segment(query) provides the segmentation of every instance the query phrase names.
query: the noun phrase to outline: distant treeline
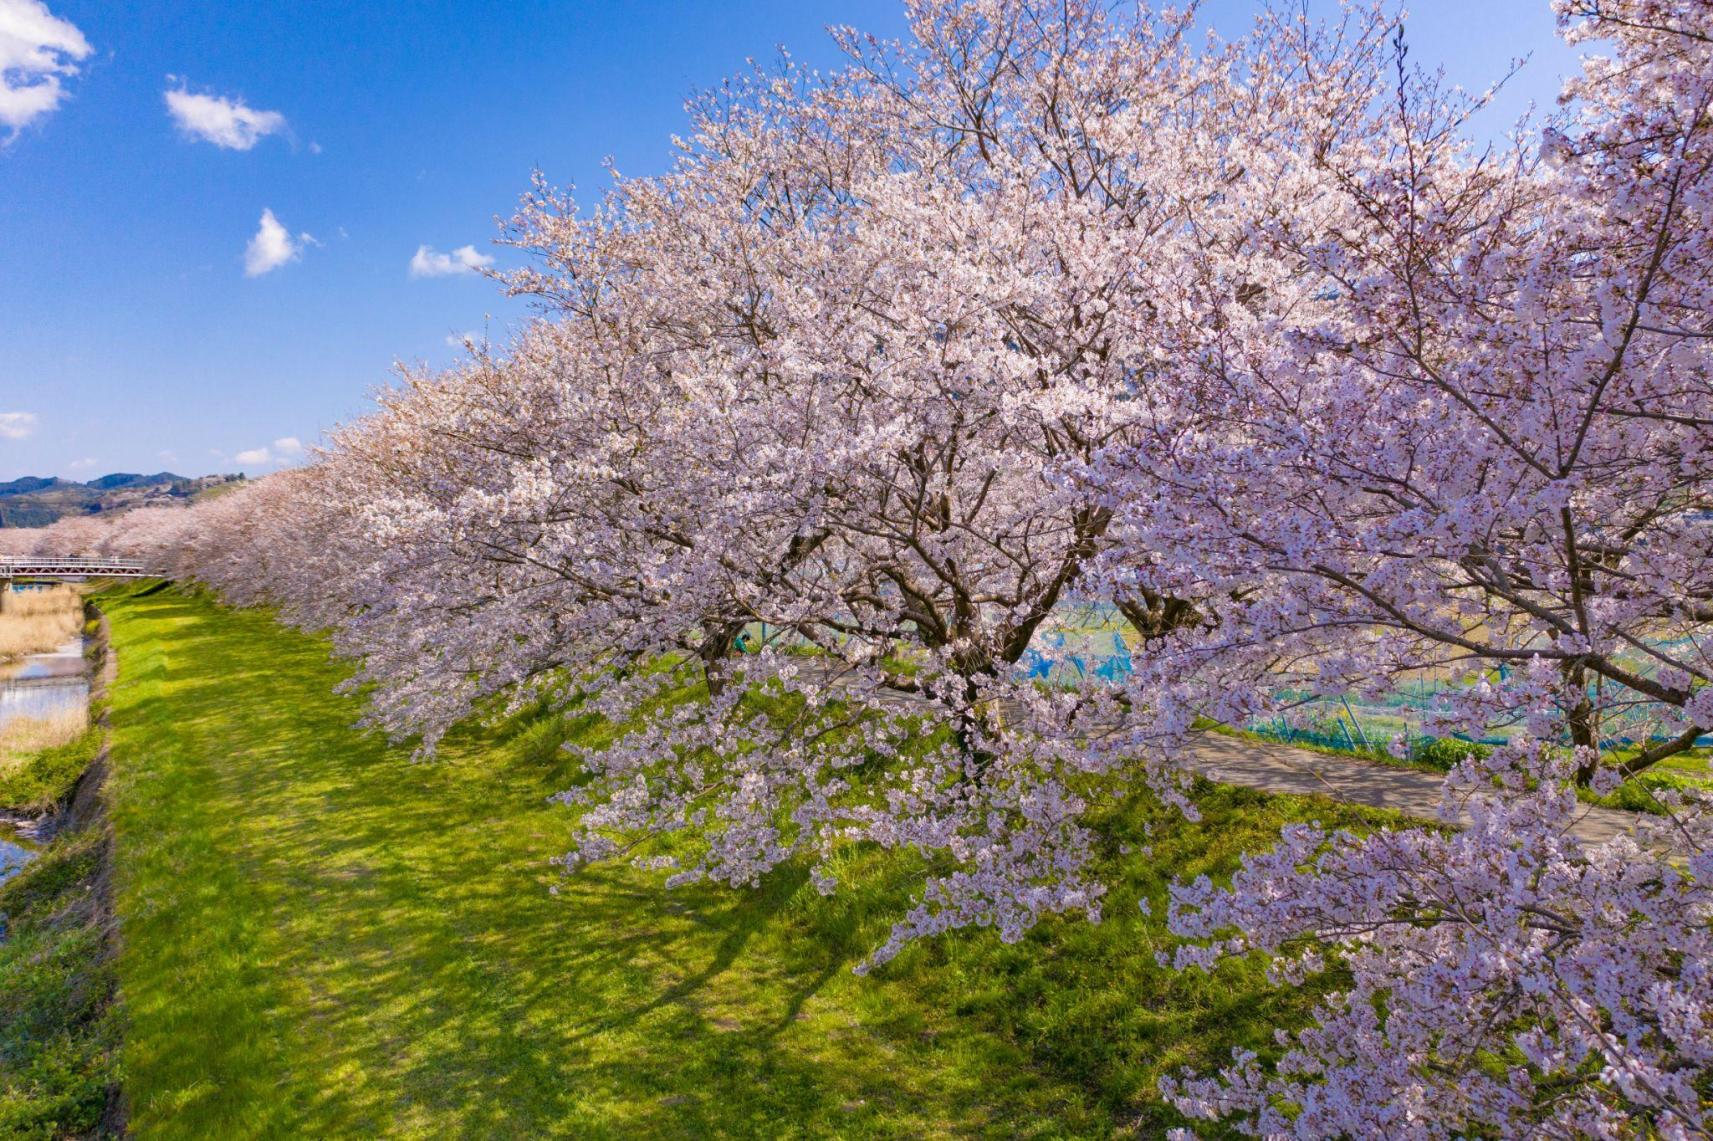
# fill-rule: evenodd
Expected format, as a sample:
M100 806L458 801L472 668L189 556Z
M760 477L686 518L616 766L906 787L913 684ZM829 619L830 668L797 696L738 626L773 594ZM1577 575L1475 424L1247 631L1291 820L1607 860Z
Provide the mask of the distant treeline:
M52 477L24 477L0 484L0 528L23 528L47 526L67 516L129 510L137 506L189 499L212 488L245 480L242 473L186 477L167 472L151 474L113 473L83 483Z

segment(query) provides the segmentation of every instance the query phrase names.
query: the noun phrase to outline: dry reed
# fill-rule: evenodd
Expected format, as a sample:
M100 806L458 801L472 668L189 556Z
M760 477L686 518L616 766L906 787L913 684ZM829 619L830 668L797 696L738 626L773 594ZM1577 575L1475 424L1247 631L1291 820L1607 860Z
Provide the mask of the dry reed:
M55 712L44 717L19 717L0 725L0 773L15 766L33 753L66 744L80 737L89 726L87 708L79 707Z
M13 592L4 599L4 612L0 614L0 663L32 654L54 650L76 636L82 624L82 601L80 593L73 587L57 586L46 590Z

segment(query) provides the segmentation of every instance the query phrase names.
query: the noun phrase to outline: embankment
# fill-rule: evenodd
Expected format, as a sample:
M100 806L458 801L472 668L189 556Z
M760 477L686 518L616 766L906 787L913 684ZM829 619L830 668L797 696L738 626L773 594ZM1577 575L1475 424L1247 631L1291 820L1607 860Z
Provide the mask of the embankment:
M24 771L8 774L9 808L27 813L32 835L44 847L22 871L0 886L0 912L4 925L0 953L0 1135L8 1137L114 1137L124 1132L124 1111L116 1072L121 1019L116 1000L116 940L111 891L112 843L104 796L109 763L105 709L117 668L104 618L91 606L93 754L79 741L74 748L51 749L31 759Z

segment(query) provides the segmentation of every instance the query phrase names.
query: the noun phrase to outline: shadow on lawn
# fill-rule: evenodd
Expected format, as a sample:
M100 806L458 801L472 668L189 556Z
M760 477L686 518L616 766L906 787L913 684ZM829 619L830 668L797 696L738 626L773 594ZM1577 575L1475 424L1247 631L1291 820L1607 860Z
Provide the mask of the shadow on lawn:
M1302 1024L1325 985L1272 988L1258 963L1228 963L1212 976L1166 969L1154 957L1172 944L1161 919L1170 879L1229 875L1242 853L1267 849L1291 820L1368 827L1391 818L1342 805L1197 784L1202 821L1192 824L1140 792L1108 802L1090 826L1102 837L1096 875L1110 886L1102 924L1048 921L1011 946L988 930L919 944L866 980L847 971L907 905L920 871L898 856L859 852L839 874L847 890L823 900L796 867L781 868L752 893L704 885L662 892L658 874L607 864L564 878L546 861L569 845L570 812L547 799L574 778L555 742L590 726L535 711L493 727L463 726L429 763L354 727L362 702L331 693L344 674L322 640L281 629L266 615L169 593L113 606L122 670L113 708L125 943L120 977L134 1030L125 1065L135 1127L153 1136L680 1136L777 1134L785 1124L805 1135L1157 1136L1182 1122L1157 1099L1161 1074L1226 1065L1234 1046L1276 1055L1272 1027Z
M328 692L341 676L322 641L284 633L262 613L221 611L196 598L167 594L114 605L157 645L123 662L116 717L137 754L133 793L145 792L156 832L132 875L128 993L141 1035L169 1036L196 1027L207 1044L145 1043L131 1070L137 1094L187 1129L239 1123L283 1134L392 1130L475 1137L567 1134L756 1132L782 1120L839 1122L852 1113L904 1112L889 1124L909 1128L912 1101L935 1089L935 1078L895 1064L893 1042L918 1038L912 1024L808 1005L850 967L846 955L806 937L792 906L807 882L803 868L782 869L751 894L709 888L660 893L652 876L615 867L563 879L545 861L566 846L567 812L546 802L565 780L495 730L455 733L438 761L417 762L376 735L353 729L360 703ZM1017 1065L995 1041L993 1065Z

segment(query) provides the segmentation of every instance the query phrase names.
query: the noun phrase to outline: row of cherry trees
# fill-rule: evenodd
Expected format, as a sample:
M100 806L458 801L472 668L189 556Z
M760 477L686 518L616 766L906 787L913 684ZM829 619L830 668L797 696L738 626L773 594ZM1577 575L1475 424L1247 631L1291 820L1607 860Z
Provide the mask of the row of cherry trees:
M784 64L701 97L669 174L620 179L590 207L538 183L506 233L531 264L504 279L541 313L503 352L478 344L449 372L410 374L304 467L196 507L65 522L22 542L132 554L333 635L372 692L374 723L424 744L494 700L581 702L625 727L610 747L584 752L574 867L623 854L673 866L673 880L751 884L785 860L808 860L821 891L837 891L841 852L864 843L921 857L922 894L864 970L926 933L989 924L1012 940L1051 912L1100 917L1103 887L1089 872L1088 805L1139 783L1194 814L1177 748L1199 716L1235 722L1278 710L1281 691L1380 692L1421 671L1482 680L1448 695L1436 719L1447 730L1522 722L1514 744L1455 772L1449 792L1477 806L1473 828L1345 835L1298 827L1226 885L1179 884L1169 904L1185 970L1258 951L1287 979L1340 971L1313 1027L1280 1037L1281 1056L1168 1083L1179 1108L1265 1136L1706 1135L1713 1056L1713 822L1693 799L1661 795L1660 835L1587 847L1570 836L1580 784L1605 789L1687 749L1713 726L1713 14L1702 0L1557 0L1562 29L1593 52L1558 112L1495 146L1470 141L1475 101L1408 67L1401 35L1383 12L1354 10L1324 26L1280 10L1234 43L1202 42L1187 14L1115 11L1095 0L915 0L906 43L839 33L850 66L827 76ZM1032 685L1014 668L1044 622L1071 597L1113 601L1141 646L1126 682L1071 691ZM1609 724L1641 710L1643 742L1602 757Z

